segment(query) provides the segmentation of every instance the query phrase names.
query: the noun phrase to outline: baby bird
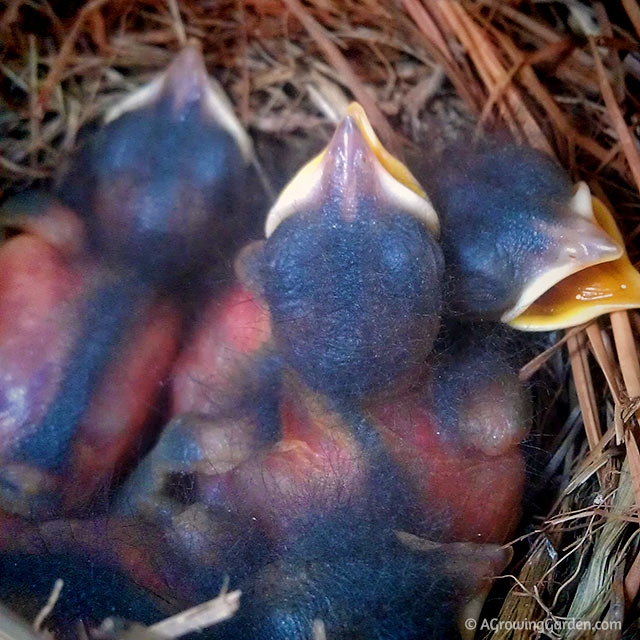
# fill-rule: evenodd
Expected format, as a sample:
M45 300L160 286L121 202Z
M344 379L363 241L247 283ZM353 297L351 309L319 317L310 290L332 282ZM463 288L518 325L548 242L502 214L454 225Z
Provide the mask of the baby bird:
M163 74L125 99L107 114L107 123L81 149L67 173L57 184L56 195L79 215L86 228L89 248L110 263L133 268L140 279L165 287L186 288L202 274L210 281L220 274L220 269L229 270L236 252L248 239L258 236L269 202L257 172L251 140L238 121L224 92L207 73L201 53L194 44L184 48Z
M352 104L326 149L299 171L277 199L266 221L266 243L254 247L252 270L270 313L275 343L283 357L311 388L333 396L352 397L378 391L403 376L415 376L431 348L439 327L443 262L437 239L439 227L437 215L420 186L406 168L381 147L360 105Z
M610 308L630 307L628 285L634 284L636 306L640 300L637 275L628 275L616 286L610 279L598 287L600 268L607 270L623 256L624 248L619 235L613 231L601 204L593 199L586 184L581 183L574 188L560 166L549 157L533 149L511 145L486 145L474 150L455 148L450 150L425 173L425 181L442 221L442 244L447 266L449 288L447 306L449 314L470 318L508 322L519 328L534 330L572 326L602 313L602 302ZM528 309L548 291L553 293L550 299L528 316Z
M543 294L519 315L512 319L509 323L513 328L529 331L551 330L560 329L591 321L599 316L615 311L640 308L640 273L633 266L625 250L619 258L588 267L565 278ZM611 212L598 198L592 197L591 202L596 222L619 246L624 247L624 239L618 228Z
M101 486L107 485L124 462L135 456L146 428L159 414L157 399L181 338L186 305L201 288L218 289L225 278L229 281L234 250L257 230L268 203L251 160L251 145L221 91L209 80L199 51L192 45L182 51L164 74L113 109L108 123L83 147L49 197L31 193L4 205L0 224L20 232L0 246L0 509L38 519L83 508Z

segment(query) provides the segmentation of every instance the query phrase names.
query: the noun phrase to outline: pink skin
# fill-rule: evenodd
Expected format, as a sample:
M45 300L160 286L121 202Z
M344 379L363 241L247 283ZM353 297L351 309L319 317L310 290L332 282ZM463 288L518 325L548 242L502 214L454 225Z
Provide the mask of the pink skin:
M231 495L242 496L243 510L261 526L273 539L282 541L296 535L296 524L307 519L313 511L328 517L332 510L353 500L365 489L366 473L365 460L358 445L339 415L331 411L322 397L311 392L295 381L287 379L283 390L280 408L282 439L272 447L238 466L227 480Z
M441 532L442 541L473 542L504 542L513 531L519 520L525 476L524 462L519 444L524 434L505 422L498 409L487 420L475 422L473 434L455 433L440 423L425 401L424 389L394 400L372 404L368 410L378 427L392 456L406 475L423 505L424 513L443 519L445 525ZM477 444L483 433L487 441L491 440L493 431L502 429L506 432L501 434L500 445L482 450ZM478 391L478 398L482 398L490 389L483 389ZM500 407L500 399L494 395L494 406Z
M166 304L156 303L129 335L124 349L110 365L95 395L80 431L74 442L71 457L72 464L65 492L65 505L70 509L76 505L81 504L99 488L108 484L114 473L136 458L139 441L142 437L166 375L177 352L180 327L180 320L175 310Z
M88 503L98 488L108 485L112 477L135 452L135 443L147 424L163 380L177 352L180 324L177 312L165 304L149 301L141 319L135 323L110 362L72 441L68 464L61 474L39 469L37 461L12 462L12 449L30 434L46 413L64 376L65 366L81 331L83 302L102 284L111 280L114 275L81 253L67 255L36 235L26 233L12 238L0 247L0 453L7 478L22 488L17 498L5 496L3 506L13 512L34 515L28 496L52 492L60 499L62 511L70 511Z
M295 535L296 524L316 508L325 514L342 501L356 499L365 486L364 458L349 429L323 398L307 389L289 374L280 390L280 442L265 449L258 442L255 416L243 414L243 401L257 390L256 366L272 347L268 314L247 290L238 287L208 305L188 344L172 369L172 408L175 413L193 412L214 414L210 419L183 419L180 426L199 447L199 460L182 470L197 474L199 499L213 507L230 503L245 517L253 518L270 537L279 541ZM446 541L503 542L517 522L525 471L518 445L523 434L509 424L509 418L482 401L487 389L476 396L478 411L470 413L459 434L447 434L430 410L424 393L401 395L390 401L368 403L367 412L379 430L391 454L423 502L424 514L442 514L446 526L441 535ZM36 422L53 396L74 335L72 328L84 291L102 278L100 270L77 258L68 260L39 238L25 235L11 239L0 251L0 273L12 274L0 281L0 353L12 363L11 374L28 388L27 417L19 413L16 401L3 416L0 451L6 451L24 434L24 424ZM67 510L82 504L131 456L167 370L176 357L179 318L168 305L156 304L133 329L108 370L73 443L72 465L68 476L61 480ZM37 385L36 369L44 360L56 374ZM7 397L18 398L14 384L1 389ZM127 566L129 550L118 562ZM136 559L142 551L127 547Z
M194 586L186 577L191 564L219 570L227 561L225 554L237 529L257 525L274 541L285 544L301 533L297 525L331 514L333 508L357 500L366 491L367 459L344 420L332 410L324 398L304 387L292 373L286 374L279 392L281 440L266 448L258 442L256 416L242 411L246 389L252 389L251 373L270 347L268 316L246 291L237 288L209 306L189 345L177 360L173 370L172 402L175 409L199 412L224 407L216 419L183 415L168 426L160 442L177 428L197 447L199 459L164 468L169 474L174 471L192 473L197 477L196 504L162 512L170 518L149 524L147 517L165 508L162 494L151 494L138 504L132 517L113 515L103 520L63 520L31 525L12 517L0 518L0 549L36 553L74 550L133 576L138 584L166 597L191 599ZM518 443L522 435L500 411L501 403L482 404L487 388L477 393L474 417L461 420L456 433L446 435L429 408L428 392L424 390L368 403L365 411L416 494L427 523L434 513L442 516L446 527L439 532L445 541L503 542L518 521L524 471ZM67 505L76 505L128 457L162 377L175 356L178 322L171 308L160 306L133 330L107 374L73 445L72 470L65 482ZM217 507L231 508L231 522L218 518ZM216 358L205 357L213 346ZM248 378L247 388L238 383ZM145 394L147 405L138 401Z
M199 476L200 497L206 504L241 504L241 511L255 519L276 539L289 536L292 528L312 508L322 504L328 510L340 500L357 496L363 487L362 454L343 420L330 410L323 398L307 389L289 373L280 392L280 441L265 450L257 443L255 418L222 402L232 397L238 409L246 388L234 381L244 380L253 393L251 372L255 370L269 340L268 316L246 290L235 289L221 302L211 303L198 330L174 370L173 407L200 413L219 407L218 418L183 419L179 426L197 445L201 455L190 469ZM404 384L381 400L370 400L363 406L380 432L392 456L418 496L425 514L437 514L443 519L442 540L503 543L518 522L524 481L524 465L519 444L526 434L526 416L518 414L517 404L510 395L500 396L502 386L493 379L473 393L461 407L457 425L441 424L430 409L430 394L447 392L441 389L430 390L428 381L421 390L409 393L402 391Z
M167 427L159 444L131 478L122 501L123 513L137 513L153 520L171 518L171 527L175 526L182 507L165 495L166 479L177 473L195 474L196 478L197 503L231 513L242 522L255 522L272 539L280 542L296 535L296 524L305 520L313 508L326 516L335 508L357 497L364 488L366 472L361 451L341 418L327 407L323 398L305 389L295 381L287 379L281 392L280 415L282 438L276 444L266 447L260 444L256 417L250 414L214 420L188 413L176 419Z
M2 364L0 376L0 454L4 454L28 432L29 425L37 423L44 414L54 395L63 373L59 364L68 357L74 338L71 328L75 323L84 282L81 272L70 266L67 260L51 246L35 236L19 235L5 243L0 251L0 358ZM59 330L61 326L69 327L65 334Z
M258 520L263 528L275 538L282 538L297 519L302 518L311 506L320 502L335 503L335 494L345 495L345 488L356 495L363 478L357 446L338 416L330 411L321 397L309 391L289 375L280 392L280 420L281 440L265 451L256 438L256 420L245 414L243 400L257 394L259 381L255 374L261 359L272 349L269 314L247 289L236 287L220 300L214 300L207 307L193 337L179 358L173 370L172 405L176 413L191 412L211 416L205 421L193 419L191 436L198 444L202 456L192 469L198 474L202 501L215 506L225 496L243 496L238 501L243 512ZM179 427L189 429L189 422Z
M432 534L434 516L442 519L441 540L449 542L504 542L518 524L525 476L524 463L519 445L524 433L516 428L508 411L500 411L501 399L494 390L491 416L476 414L472 433L447 434L426 405L423 392L396 398L371 408L371 416L392 456L418 496L418 504L425 515L426 533ZM366 459L341 417L331 411L321 397L295 384L285 388L281 409L282 440L267 452L252 458L235 470L231 480L232 495L242 496L252 515L277 539L287 538L295 527L295 523L315 508L328 515L333 507L355 499L365 487ZM477 446L479 429L490 444L483 449ZM477 398L482 398L490 389L478 389Z
M269 315L245 288L237 286L208 302L188 341L174 363L170 376L171 415L175 416L165 428L157 446L137 467L120 496L119 510L130 515L137 513L153 519L180 508L165 492L167 480L172 474L194 474L198 479L198 485L209 486L207 503L216 503L214 484L221 491L228 473L263 449L259 429L258 408L265 378L260 373L260 364L272 354Z
M259 380L254 378L256 363L269 347L271 336L269 316L267 311L256 301L248 290L238 286L227 293L220 299L214 299L207 305L193 335L175 363L172 372L172 416L190 412L214 415L225 414L239 406L247 394L255 393Z

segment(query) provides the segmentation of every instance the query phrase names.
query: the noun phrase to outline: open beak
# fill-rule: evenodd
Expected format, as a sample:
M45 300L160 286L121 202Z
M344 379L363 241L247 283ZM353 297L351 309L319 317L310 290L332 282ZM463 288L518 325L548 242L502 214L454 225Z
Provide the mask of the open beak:
M340 194L338 215L347 220L354 215L356 200L368 197L391 210L405 212L418 218L437 236L439 232L439 223L437 214L422 188L406 166L388 152L379 141L362 107L357 103L352 103L327 147L300 170L284 189L269 213L265 227L266 238L270 237L280 223L297 212L320 209L321 204L330 200L336 194Z
M208 75L200 49L195 44L189 44L181 51L167 69L152 81L126 97L109 110L104 119L106 124L128 112L140 109L150 108L163 101L170 101L172 113L179 120L183 112L195 103L199 103L201 116L204 121L213 122L226 131L234 138L247 163L253 159L253 148L251 140L234 113L233 107L221 86L213 78Z
M624 241L611 213L605 205L595 197L591 197L591 204L595 220L600 227L620 250L612 260L608 254L607 259L581 269L561 279L534 301L518 315L509 320L508 324L518 329L528 331L548 331L570 327L587 322L599 316L613 311L640 307L640 274L632 265L624 249Z
M529 259L530 273L527 282L515 304L503 314L501 320L508 323L520 316L538 299L561 282L579 272L592 266L617 259L624 253L624 247L604 231L597 222L593 208L591 193L586 183L579 183L574 194L567 207L565 216L558 222L546 222L536 219L531 220L529 231L544 239L544 250L532 251Z

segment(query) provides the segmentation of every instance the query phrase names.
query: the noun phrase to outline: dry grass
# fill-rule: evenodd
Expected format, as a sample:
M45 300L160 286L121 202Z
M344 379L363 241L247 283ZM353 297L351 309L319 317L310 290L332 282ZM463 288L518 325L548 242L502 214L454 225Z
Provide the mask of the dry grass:
M218 2L211 0L96 0L74 3L9 0L0 3L0 100L0 189L16 190L48 176L74 144L79 127L101 115L119 96L150 78L188 38L201 41L210 69L218 75L233 99L244 123L258 130L303 135L333 121L352 96L363 103L386 145L397 151L410 141L436 146L475 125L477 131L507 131L515 139L557 155L575 179L585 179L597 195L612 205L627 240L632 259L639 258L635 241L640 231L639 99L633 94L640 84L640 7L635 0L584 5L570 1L540 2L405 0L387 4L378 0L254 0ZM523 379L542 369L554 373L556 398L570 406L564 428L541 419L541 431L533 442L551 452L541 476L553 504L519 543L509 582L512 586L500 611L500 620L552 620L625 621L625 628L636 623L640 573L638 526L640 495L640 460L638 424L640 389L637 343L639 314L621 312L568 333L523 369ZM504 630L492 634L494 639L532 638L532 631ZM565 629L557 637L594 637ZM623 632L599 632L597 638L620 638Z

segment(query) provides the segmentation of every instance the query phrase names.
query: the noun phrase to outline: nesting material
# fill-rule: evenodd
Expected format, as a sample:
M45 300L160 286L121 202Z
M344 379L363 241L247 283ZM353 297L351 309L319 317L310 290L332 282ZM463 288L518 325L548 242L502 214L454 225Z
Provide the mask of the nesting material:
M2 114L0 118L0 187L4 196L46 179L75 146L81 126L102 119L123 95L148 81L190 38L200 41L208 65L229 92L243 123L258 132L285 132L301 142L309 138L325 141L351 98L361 101L384 144L394 153L426 144L437 149L454 140L493 131L555 155L575 180L585 180L592 192L610 208L624 236L631 262L636 265L640 176L637 88L639 81L640 6L633 0L614 7L565 2L512 4L490 0L471 2L404 0L396 5L377 1L335 3L286 0L209 3L195 0L141 3L112 0L50 4L43 8L17 0L0 2L0 38L5 45L0 60ZM519 639L531 638L531 630L514 628L516 619L546 624L561 638L592 637L592 631L576 632L566 620L614 623L607 637L616 638L637 627L637 598L640 587L638 508L640 497L640 452L637 441L640 388L637 342L640 320L637 311L619 311L557 336L520 372L523 380L544 374L549 391L536 411L537 423L529 448L547 451L544 468L535 470L536 493L510 568L501 580L503 603L490 597L486 617L495 620L493 629L479 623L479 637ZM0 613L0 624L14 640L30 635Z

